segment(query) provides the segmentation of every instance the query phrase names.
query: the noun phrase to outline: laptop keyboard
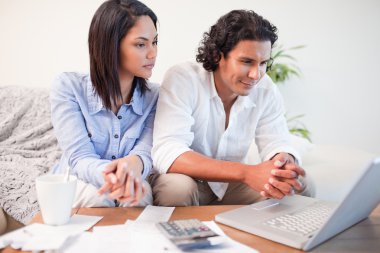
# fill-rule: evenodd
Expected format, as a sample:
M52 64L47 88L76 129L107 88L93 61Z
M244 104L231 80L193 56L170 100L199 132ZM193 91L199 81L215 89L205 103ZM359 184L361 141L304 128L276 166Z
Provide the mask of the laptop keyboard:
M331 212L333 208L326 205L322 203L315 203L300 210L287 214L272 218L263 223L274 228L289 232L293 232L299 234L303 236L307 235L319 229L320 227L325 221Z

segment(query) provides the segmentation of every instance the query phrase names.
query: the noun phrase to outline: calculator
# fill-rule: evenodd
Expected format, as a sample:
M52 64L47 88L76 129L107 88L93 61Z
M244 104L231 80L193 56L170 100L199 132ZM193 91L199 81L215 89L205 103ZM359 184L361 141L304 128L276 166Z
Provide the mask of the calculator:
M177 220L165 222L161 222L157 223L157 226L162 233L179 248L184 251L199 248L209 247L215 245L222 243L225 238L217 234L208 227L198 219L187 219L185 220Z

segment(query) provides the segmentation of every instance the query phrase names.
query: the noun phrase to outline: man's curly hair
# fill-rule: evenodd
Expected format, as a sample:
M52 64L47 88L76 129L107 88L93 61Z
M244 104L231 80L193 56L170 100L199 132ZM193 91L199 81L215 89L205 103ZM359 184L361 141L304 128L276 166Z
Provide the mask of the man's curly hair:
M205 70L210 71L215 71L218 67L221 56L227 57L229 52L242 40L269 41L271 42L272 48L278 37L277 34L277 28L261 16L250 10L233 10L220 18L215 25L211 26L209 32L205 32L196 56L197 62L202 63Z

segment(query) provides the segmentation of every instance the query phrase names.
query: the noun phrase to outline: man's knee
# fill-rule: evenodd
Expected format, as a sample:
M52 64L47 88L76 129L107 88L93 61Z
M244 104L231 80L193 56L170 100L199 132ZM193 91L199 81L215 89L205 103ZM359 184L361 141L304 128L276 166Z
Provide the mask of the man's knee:
M152 186L154 205L167 206L184 206L199 205L199 201L198 188L197 184L194 179L188 176L182 174L170 173L169 174L155 175L151 175L150 182Z
M231 182L233 183L229 183L226 193L222 200L214 202L213 204L235 205L247 205L263 200L263 198L260 194L260 193L254 190L246 184L238 182Z

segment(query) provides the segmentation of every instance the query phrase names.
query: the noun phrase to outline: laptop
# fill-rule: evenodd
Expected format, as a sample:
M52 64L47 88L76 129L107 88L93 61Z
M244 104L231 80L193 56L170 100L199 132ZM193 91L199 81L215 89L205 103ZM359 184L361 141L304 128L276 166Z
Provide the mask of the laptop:
M380 157L372 160L367 167L363 170L346 195L340 203L336 203L324 201L313 198L296 195L286 197L281 200L270 199L230 211L219 214L214 217L216 221L235 228L302 250L308 251L332 237L368 217L372 211L380 202Z

